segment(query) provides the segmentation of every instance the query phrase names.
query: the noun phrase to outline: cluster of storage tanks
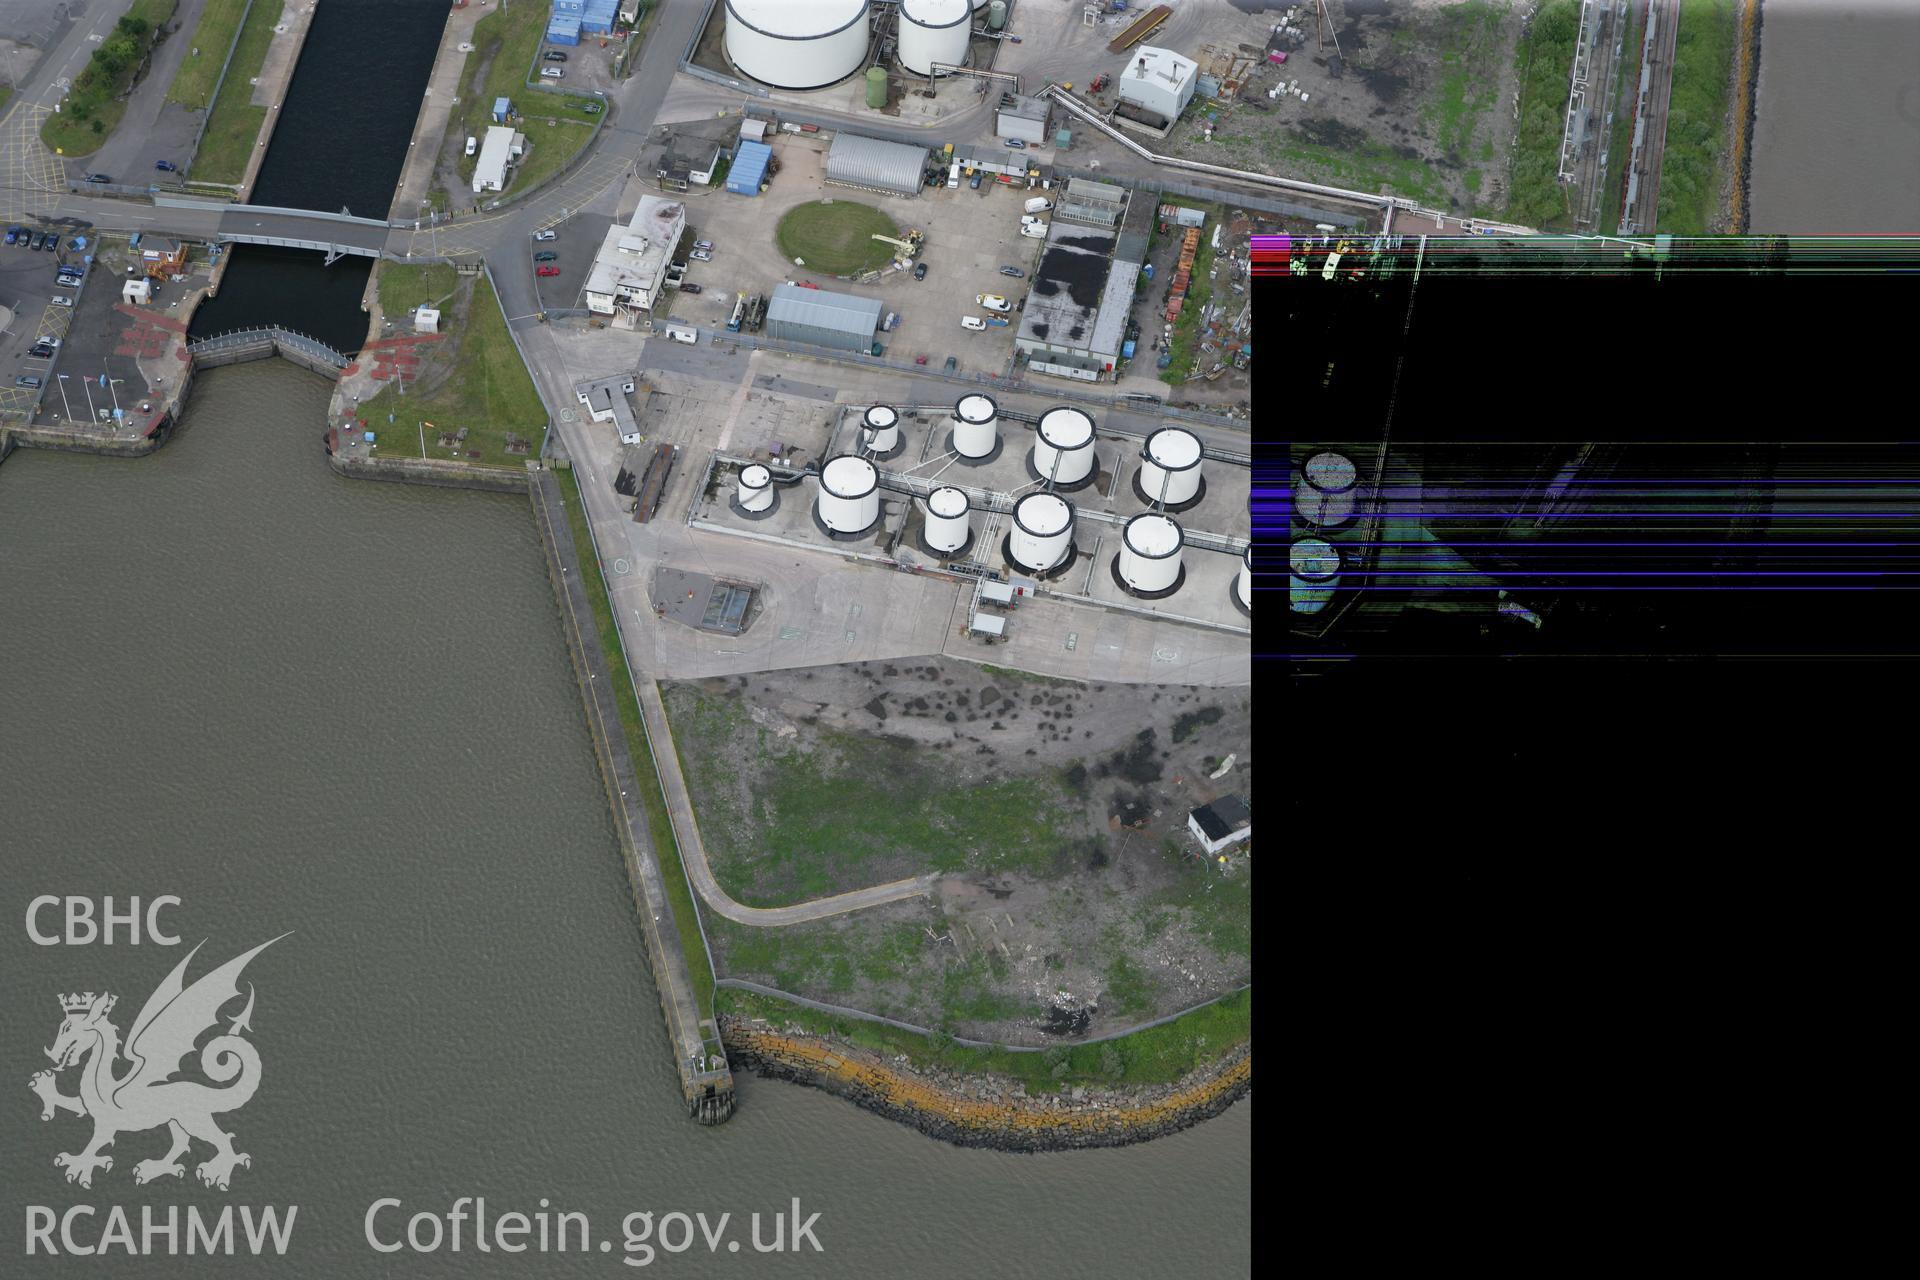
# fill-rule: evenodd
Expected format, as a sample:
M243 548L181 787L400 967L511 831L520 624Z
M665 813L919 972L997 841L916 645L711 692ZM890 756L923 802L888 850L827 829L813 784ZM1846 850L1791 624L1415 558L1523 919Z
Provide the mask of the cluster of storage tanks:
M829 86L857 73L868 62L876 7L871 0L725 0L724 44L728 60L743 74L776 87L803 90ZM930 75L934 63L962 66L968 60L972 29L979 20L995 31L1004 26L1008 10L1003 0L899 0L895 51L902 68L917 75Z
M1321 535L1333 533L1348 524L1355 515L1358 473L1353 461L1339 452L1323 451L1310 456L1294 473L1292 488L1294 513L1307 528L1308 536L1296 538L1291 544L1289 559L1289 599L1291 611L1310 616L1326 609L1338 587L1341 559L1338 547Z

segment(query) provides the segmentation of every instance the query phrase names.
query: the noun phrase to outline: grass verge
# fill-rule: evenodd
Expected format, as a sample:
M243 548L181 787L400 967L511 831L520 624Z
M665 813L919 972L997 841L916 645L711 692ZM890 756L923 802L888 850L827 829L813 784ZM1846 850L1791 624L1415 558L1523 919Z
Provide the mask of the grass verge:
M434 386L426 392L404 392L392 384L360 406L360 415L376 433L380 456L421 457L421 421L435 424L424 430L426 456L445 458L448 452L437 447L435 433L464 427L470 432L462 448L480 451L477 465L524 467L526 456L507 453L509 432L532 441L536 450L547 426L546 410L513 342L494 292L483 275L476 278L464 303L455 300L451 317L443 313L444 342L430 345L418 377ZM399 268L382 263L381 285L383 308L388 296L388 271L397 273L391 292L403 315L431 286L425 278L402 275L419 268Z
M485 69L469 76L458 114L449 118L448 135L459 144L458 173L470 183L477 157L465 157L463 145L465 137L484 138L496 98L508 98L517 114L512 126L527 135L531 148L502 193L488 193L485 199L492 200L534 187L570 162L592 136L592 125L599 113L588 109L605 105L589 95L540 91L526 86L527 72L545 35L550 6L518 3L498 10L476 23L468 66ZM469 186L450 194L450 202L457 207L475 203Z
M223 65L234 42L249 0L207 0L199 23L191 35L189 50L177 71L167 94L167 100L192 110L204 109L210 102ZM257 0L257 5L278 5L281 0Z
M268 110L251 102L254 86L249 82L259 76L283 7L279 0L256 0L240 31L225 82L213 104L200 146L188 171L195 181L233 185L243 180Z
M172 17L178 0L135 0L129 9L97 43L86 65L73 78L59 111L45 118L40 135L46 146L68 156L88 155L99 149L112 134L126 113L125 99L136 71L146 62L153 43L154 31Z
M586 577L587 592L593 608L599 641L606 655L614 685L618 713L645 802L652 839L676 925L676 933L690 973L697 1009L711 1013L715 1000L714 976L702 943L692 892L658 786L658 779L604 579L588 526L575 473L569 469L558 474L573 539Z
M1568 218L1567 194L1557 177L1580 13L1579 0L1542 0L1528 36L1519 46L1521 111L1516 133L1507 220L1541 228L1564 224Z
M889 217L877 208L854 201L835 199L831 203L819 202L798 205L783 216L776 229L776 239L782 255L787 259L802 258L809 269L837 276L846 276L881 267L892 258L896 248L870 238L875 234L899 237L898 229Z
M716 992L716 1010L744 1018L762 1018L776 1025L795 1025L885 1055L905 1054L917 1067L1002 1075L1022 1081L1031 1093L1052 1092L1076 1085L1103 1084L1152 1085L1170 1083L1246 1041L1251 1035L1251 991L1238 993L1165 1024L1105 1042L1052 1049L1044 1052L1016 1052L1001 1048L978 1049L959 1045L947 1037L923 1035L860 1019L832 1015L756 993L724 988Z
M1738 35L1738 17L1733 0L1698 0L1683 6L1676 34L1671 98L1661 167L1657 230L1679 235L1708 234L1717 215L1723 183L1722 164L1728 153L1728 98Z

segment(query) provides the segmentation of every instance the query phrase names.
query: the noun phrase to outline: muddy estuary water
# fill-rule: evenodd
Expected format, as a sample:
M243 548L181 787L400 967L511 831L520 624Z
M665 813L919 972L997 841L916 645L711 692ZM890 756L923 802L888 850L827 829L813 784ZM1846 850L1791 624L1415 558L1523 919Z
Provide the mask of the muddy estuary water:
M74 1220L78 1244L100 1243L111 1206L139 1213L298 1206L283 1258L66 1259L75 1273L321 1277L628 1275L624 1222L634 1210L732 1216L712 1250L696 1228L686 1252L653 1251L651 1266L674 1276L1101 1276L1249 1274L1251 1101L1181 1134L1130 1148L1027 1157L949 1147L815 1091L743 1077L732 1122L706 1130L687 1121L527 501L344 480L325 467L319 438L326 384L277 360L203 374L173 443L137 462L21 450L0 466L0 773L6 791L0 967L6 1083L0 1113L0 1257L22 1260L32 1213L96 1209ZM187 1174L135 1185L135 1166L166 1151L165 1129L122 1133L88 1190L66 1182L53 1157L85 1146L87 1122L62 1112L46 1122L26 1086L61 1024L60 992L115 992L120 1033L192 944L207 940L189 976L289 932L250 963L241 990L256 994L247 1035L262 1061L258 1094L220 1121L251 1160L222 1192ZM411 1213L445 1214L464 1196L486 1197L488 1214L580 1211L591 1224L588 1251L477 1254L469 1220L461 1250L378 1252L366 1237L369 1206L383 1245L404 1241ZM53 944L30 941L23 923L36 894L87 900L177 897L156 919L180 944L66 944L61 905L37 917ZM756 1253L749 1215L789 1214L797 1196L823 1251Z

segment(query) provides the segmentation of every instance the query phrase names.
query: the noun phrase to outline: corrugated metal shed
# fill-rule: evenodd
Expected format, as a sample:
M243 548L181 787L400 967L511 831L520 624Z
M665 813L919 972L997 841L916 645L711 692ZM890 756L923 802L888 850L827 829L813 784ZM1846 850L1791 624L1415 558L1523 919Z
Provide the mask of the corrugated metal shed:
M826 182L907 196L917 195L921 189L928 151L924 148L841 132L835 136L827 158Z
M869 350L884 307L880 300L783 284L776 287L767 310L765 328L771 338L861 352Z
M771 147L764 143L743 140L739 145L726 180L726 189L734 194L757 195L771 157Z

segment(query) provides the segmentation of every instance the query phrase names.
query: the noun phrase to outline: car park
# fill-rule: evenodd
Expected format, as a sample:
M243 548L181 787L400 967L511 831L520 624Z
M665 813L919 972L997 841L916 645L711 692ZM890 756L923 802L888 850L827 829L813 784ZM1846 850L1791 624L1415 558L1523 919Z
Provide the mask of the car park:
M1020 268L1010 265L1003 265L998 269L1002 275L1017 279L1024 278L1024 273Z
M563 69L551 66L542 69L540 73L542 78L555 80L563 78L565 73Z
M549 264L538 267L535 273L541 277L551 277L561 275L560 268Z
M43 386L43 381L40 377L33 375L18 375L15 380L15 386L26 388L35 389Z
M72 298L64 295L55 295L51 297L52 305L71 308L74 304Z
M155 163L155 171L166 172L177 172L177 167L173 162L166 160L160 160Z
M543 251L534 254L534 261L539 262L551 262L557 260L557 252L551 251Z
M913 277L916 281L923 281L926 279L928 268L926 263L922 262L915 266L912 273Z
M696 249L689 255L692 260L699 261L711 261L711 253L703 249Z
M557 232L550 229L540 231L535 234L534 239L538 241L552 241L557 239Z

